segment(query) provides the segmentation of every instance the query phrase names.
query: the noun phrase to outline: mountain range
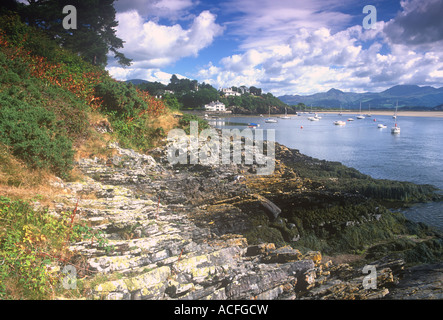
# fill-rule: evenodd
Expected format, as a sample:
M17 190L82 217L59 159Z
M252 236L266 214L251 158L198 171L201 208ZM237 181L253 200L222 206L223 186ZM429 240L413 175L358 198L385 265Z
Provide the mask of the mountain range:
M326 92L309 95L286 95L277 97L282 101L290 105L295 105L299 103L303 103L308 106L327 108L340 108L341 105L344 109L358 109L361 101L363 109L390 109L395 108L397 101L399 108L415 110L423 110L440 109L443 104L443 87L435 88L430 86L404 85L397 85L379 93L371 92L361 93L345 92L333 88Z

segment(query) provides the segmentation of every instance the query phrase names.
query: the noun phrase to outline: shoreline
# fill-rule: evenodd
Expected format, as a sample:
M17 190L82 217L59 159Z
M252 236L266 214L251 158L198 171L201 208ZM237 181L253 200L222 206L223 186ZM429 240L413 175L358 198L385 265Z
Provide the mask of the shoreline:
M443 111L398 111L397 114L400 117L426 117L443 118ZM261 114L243 114L221 113L213 113L202 111L181 111L187 113L198 115L203 117L206 113L208 116L229 117L259 117ZM381 115L382 116L390 116L394 115L394 110L389 110L387 111L371 111L370 114L373 116ZM342 110L343 116L350 115L356 115L360 114L359 110ZM333 114L338 115L340 111L336 110L332 111L321 110L311 113L326 114ZM271 114L271 117L279 117L285 114ZM293 117L297 117L297 114L288 114L288 116ZM361 113L364 115L369 114L366 111ZM263 114L263 117L267 117L267 114ZM310 113L305 113L306 116Z
M400 116L415 117L436 117L440 118L443 117L443 111L398 111L396 116L402 117ZM394 115L394 111L371 111L370 113L372 116L377 115L383 115L390 116ZM343 116L344 115L359 114L358 110L354 111L342 111ZM338 116L339 111L320 111L316 113L331 114L337 114ZM367 112L362 112L363 116L367 114Z

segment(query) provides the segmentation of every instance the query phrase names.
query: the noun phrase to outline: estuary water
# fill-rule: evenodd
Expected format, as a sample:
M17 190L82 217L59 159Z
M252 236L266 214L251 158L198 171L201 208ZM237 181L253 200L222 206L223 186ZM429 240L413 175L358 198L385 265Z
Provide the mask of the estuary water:
M279 143L291 148L297 149L302 153L309 156L330 161L337 161L356 169L375 178L414 182L418 184L431 184L443 190L443 118L425 117L411 117L401 116L397 117L397 124L401 129L401 134L392 134L391 129L395 121L392 116L385 116L373 115L364 119L357 119L357 114L317 114L322 118L318 121L311 121L307 119L315 115L306 113L300 116L290 115L291 119L273 118L277 119L278 123L265 123L266 117L227 117L211 121L216 128L245 129L248 123L254 123L259 124L258 129L275 129L275 140ZM403 212L408 219L427 223L443 231L443 202L435 203L419 204ZM345 121L346 125L342 126L334 125L337 120ZM378 128L378 124L384 124L388 127L383 129ZM346 121L351 117L355 121Z

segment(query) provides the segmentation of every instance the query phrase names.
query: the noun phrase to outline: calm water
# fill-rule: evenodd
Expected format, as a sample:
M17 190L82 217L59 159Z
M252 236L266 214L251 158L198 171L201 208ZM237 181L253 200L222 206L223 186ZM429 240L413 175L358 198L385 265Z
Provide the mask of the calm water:
M378 178L407 181L422 184L432 184L443 190L443 150L441 140L443 136L443 118L419 117L398 117L397 122L402 132L398 135L391 134L390 129L394 124L393 116L372 116L357 121L356 115L318 114L323 118L319 121L310 121L306 119L314 114L306 114L299 116L291 115L292 119L278 119L278 123L265 123L265 117L236 117L226 118L213 123L219 128L247 128L237 123L256 123L260 124L259 129L275 129L276 141L291 148L299 149L301 153L317 158L332 161L338 161L373 177ZM416 221L422 221L443 230L443 203L419 204L404 212L409 219ZM341 120L346 122L346 126L337 126L332 123L337 120ZM387 124L387 128L383 129L376 128L379 123ZM351 122L346 121L350 117L355 119ZM230 126L229 122L237 122Z

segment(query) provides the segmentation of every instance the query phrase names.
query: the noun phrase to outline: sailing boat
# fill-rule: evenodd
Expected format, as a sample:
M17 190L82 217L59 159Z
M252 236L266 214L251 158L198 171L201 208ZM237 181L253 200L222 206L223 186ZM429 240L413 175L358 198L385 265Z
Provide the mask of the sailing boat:
M285 106L285 116L279 117L282 119L289 119L292 117L287 116L287 109Z
M397 126L397 120L395 122L395 126L391 128L391 133L394 134L399 134L400 132L400 127ZM397 116L398 100L397 102L395 114L395 119L398 119L397 118L396 114Z
M370 107L370 103L369 106L369 113L365 116L370 117L371 117Z
M279 122L275 119L270 117L270 105L269 107L269 117L266 119L265 120L266 123L276 123Z
M393 117L395 120L397 117L397 113L398 101L397 99L396 110L394 114Z
M360 112L359 116L355 117L358 119L364 119L365 118L361 113L361 101L360 104Z
M339 116L342 116L342 106L340 103L340 111Z

